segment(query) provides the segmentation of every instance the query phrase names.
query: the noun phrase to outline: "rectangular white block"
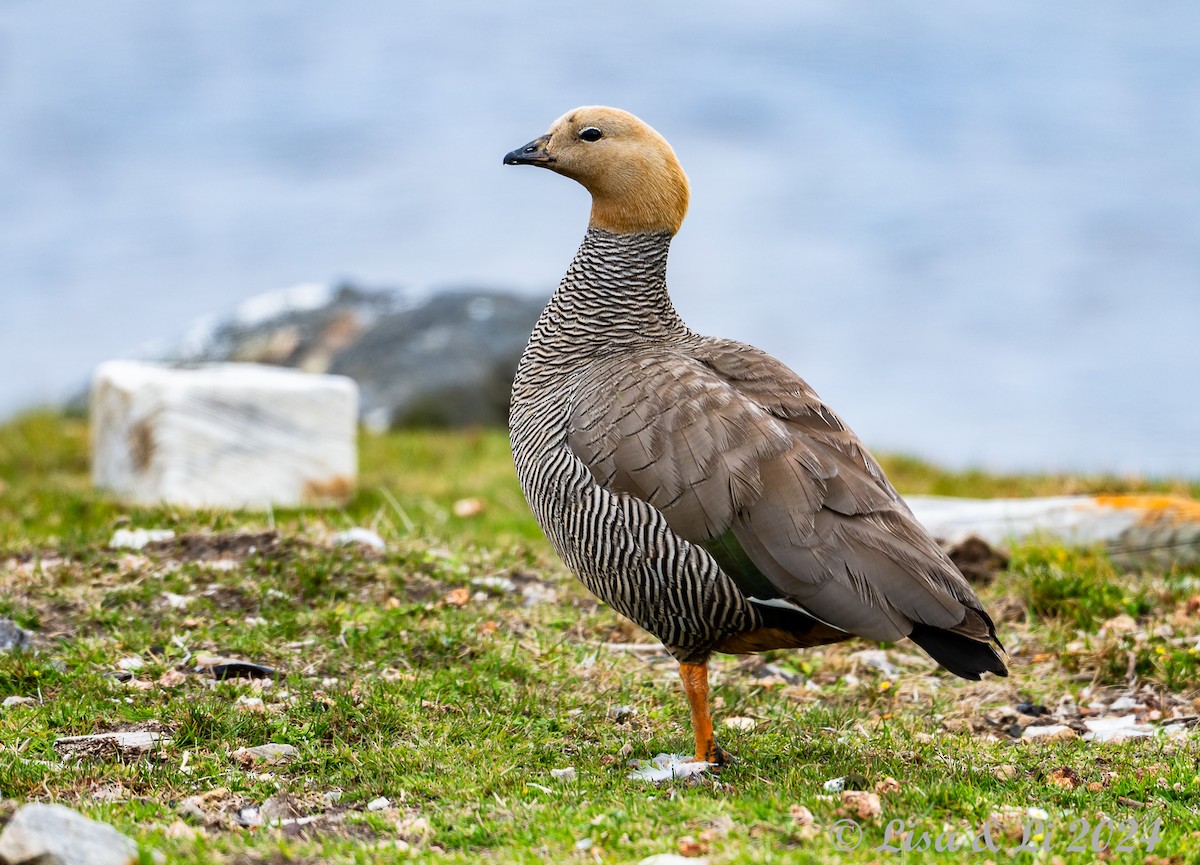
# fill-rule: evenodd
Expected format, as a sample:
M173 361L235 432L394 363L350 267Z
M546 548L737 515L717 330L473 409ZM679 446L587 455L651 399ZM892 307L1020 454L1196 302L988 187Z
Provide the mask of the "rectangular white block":
M357 385L347 377L308 374L282 368L248 364L215 364L183 369L130 361L112 361L99 365L94 374L90 398L93 483L129 502L144 504L166 503L189 507L262 509L343 503L353 492L357 473Z

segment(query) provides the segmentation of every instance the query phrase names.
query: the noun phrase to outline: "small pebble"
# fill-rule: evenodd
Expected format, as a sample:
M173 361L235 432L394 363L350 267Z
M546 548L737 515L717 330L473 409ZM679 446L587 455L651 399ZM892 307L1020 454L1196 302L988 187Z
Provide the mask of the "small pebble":
M0 617L0 651L24 650L29 647L31 636L29 632L20 627L10 619Z
M246 767L254 765L274 765L288 762L298 757L298 751L294 746L278 743L269 743L264 745L247 748L240 748L233 752L233 758L240 764Z
M150 543L171 540L176 536L173 530L144 529L118 529L113 535L108 544L110 549L141 549Z
M265 821L259 808L255 806L248 806L238 810L236 818L239 825L249 828L262 826Z
M386 550L386 544L379 534L369 529L359 527L355 527L336 533L332 539L334 544L341 546L354 544L382 552Z
M757 721L748 717L731 717L724 720L724 726L731 729L747 732L752 731L757 727Z
M467 518L479 515L485 510L486 504L481 498L465 498L456 501L453 505L453 511L454 515L460 518Z

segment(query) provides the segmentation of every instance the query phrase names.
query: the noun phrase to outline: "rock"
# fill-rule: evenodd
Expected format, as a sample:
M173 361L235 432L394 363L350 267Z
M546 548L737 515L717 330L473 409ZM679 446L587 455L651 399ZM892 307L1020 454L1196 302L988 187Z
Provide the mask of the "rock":
M633 718L637 716L637 708L627 705L609 707L607 713L608 718L618 723L628 722Z
M1035 537L1049 538L1064 545L1082 547L1105 544L1114 562L1124 567L1186 565L1200 561L1200 502L1172 495L1089 495L986 500L928 496L904 497L917 518L933 536L955 545L972 535L992 545Z
M896 677L900 671L889 659L887 651L880 649L862 649L849 654L849 659L875 669L889 677Z
M278 679L282 677L278 671L270 667L243 660L218 656L199 655L195 658L196 672L205 672L217 680L224 680L234 678L257 679Z
M1133 617L1126 613L1122 613L1102 623L1097 632L1099 636L1121 636L1133 634L1138 631L1138 623Z
M1115 712L1126 712L1134 709L1141 708L1145 705L1140 701L1130 696L1126 695L1117 699L1109 705L1108 710Z
M106 758L115 756L138 757L158 750L172 740L164 731L157 729L147 729L65 737L59 737L53 744L55 751L63 758L85 759ZM158 726L157 722L151 722Z
M997 573L1006 569L1011 558L1002 550L994 548L981 538L975 535L970 535L955 543L944 544L943 549L962 574L972 583L985 585L991 582Z
M307 811L302 802L290 794L283 792L271 797L264 801L260 809L261 816L267 823L278 824L286 822L293 822L307 816Z
M218 362L258 363L290 367L316 373L327 373L333 358L356 340L382 316L403 307L402 298L392 292L367 290L348 285L335 286L313 283L304 283L254 296L241 303L229 318L221 323L207 320L194 323L184 341L164 358L177 363Z
M309 372L347 375L359 383L361 419L374 429L406 425L501 425L507 422L508 398L519 355L545 302L545 297L527 298L505 292L470 289L448 291L417 299L395 292L349 286L301 285L249 299L224 323L203 322L193 327L191 336L162 359L173 363L246 362L285 366Z
M22 651L30 648L31 634L9 619L0 617L0 651Z
M486 509L486 502L482 499L475 497L470 497L457 500L452 504L452 511L454 515L460 518L470 518L482 514Z
M502 576L488 575L488 576L473 578L471 584L494 592L498 594L505 594L517 591L517 584L512 580Z
M235 815L235 820L238 825L247 828L255 828L261 826L265 823L265 819L258 807L253 805L249 805L238 809Z
M176 808L180 815L206 826L216 826L221 825L222 821L220 814L221 807L227 803L230 797L230 789L222 787L212 789L208 791L188 797L182 800Z
M267 765L279 765L289 762L298 756L298 751L294 746L278 743L269 743L264 745L252 747L246 747L235 750L232 755L235 761L244 767Z
M726 718L722 724L729 729L745 732L750 732L756 729L757 725L757 720L748 717L739 716Z
M406 309L381 316L362 337L336 356L329 371L351 377L361 385L363 420L374 428L416 425L458 426L506 424L511 386L517 362L545 300L529 299L506 293L482 291L457 291L438 294Z
M1015 766L1011 764L1002 764L995 767L992 772L993 777L1000 781L1005 782L1013 780L1017 774L1017 770Z
M629 778L655 783L693 777L705 772L711 764L704 762L698 762L687 756L664 754L659 754L650 761L637 761Z
M577 770L573 767L566 767L551 770L551 776L557 781L561 783L573 783L577 778Z
M133 841L109 825L91 820L64 806L56 804L29 803L19 809L0 835L0 862L16 865L31 863L38 865L129 865L138 861L138 847Z
M1114 742L1150 736L1154 734L1154 727L1137 723L1136 714L1127 715L1093 719L1087 717L1083 722L1088 731L1082 738L1088 741L1107 742Z
M1047 741L1063 741L1078 738L1078 733L1069 726L1061 724L1051 724L1047 725L1038 725L1025 727L1022 733L1022 740L1041 739Z
M91 395L94 485L136 504L166 503L189 507L250 508L293 507L344 502L353 491L357 472L356 433L357 387L344 377L306 375L292 371L245 364L226 364L187 369L113 360L96 368Z
M169 541L175 537L175 531L166 529L117 529L108 543L109 549L129 549L140 550L148 544Z
M340 546L354 545L363 546L381 552L386 551L386 543L375 531L360 527L354 527L334 534L332 540L334 544Z

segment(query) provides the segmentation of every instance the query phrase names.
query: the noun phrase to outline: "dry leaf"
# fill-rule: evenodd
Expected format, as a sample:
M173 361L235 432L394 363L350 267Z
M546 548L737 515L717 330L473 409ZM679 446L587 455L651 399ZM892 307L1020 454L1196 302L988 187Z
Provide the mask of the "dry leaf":
M1077 773L1068 767L1060 767L1049 773L1047 777L1047 783L1051 785L1062 789L1071 790L1075 789L1081 784L1081 779Z
M793 804L790 808L790 813L793 821L801 827L813 825L816 820L810 809L801 805Z
M882 810L879 796L872 792L856 790L842 791L841 798L842 804L855 813L858 819L873 819L881 816Z
M186 682L187 676L174 668L163 673L156 682L160 687L171 688L176 687Z
M462 607L468 604L470 600L470 590L464 587L460 587L452 590L446 594L443 600L446 604L451 606Z
M901 788L900 783L895 778L888 776L876 783L874 788L876 793L883 795L899 792Z
M683 857L693 858L702 856L709 851L709 845L698 840L690 836L685 836L679 839L678 846L679 852Z
M1139 629L1136 620L1131 616L1127 614L1121 614L1108 620L1102 624L1098 630L1098 634L1102 636L1107 635L1115 636L1133 633Z

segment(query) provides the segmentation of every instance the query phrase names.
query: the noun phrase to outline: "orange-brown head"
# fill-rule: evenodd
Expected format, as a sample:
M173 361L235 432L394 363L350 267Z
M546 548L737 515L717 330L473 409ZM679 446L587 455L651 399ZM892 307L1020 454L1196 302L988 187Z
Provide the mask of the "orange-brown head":
M546 168L573 179L583 185L592 195L590 226L619 233L677 232L687 211L689 192L687 179L671 147L659 133L635 116L622 110L600 106L576 108L555 121L546 134L504 156L504 165L528 164Z

